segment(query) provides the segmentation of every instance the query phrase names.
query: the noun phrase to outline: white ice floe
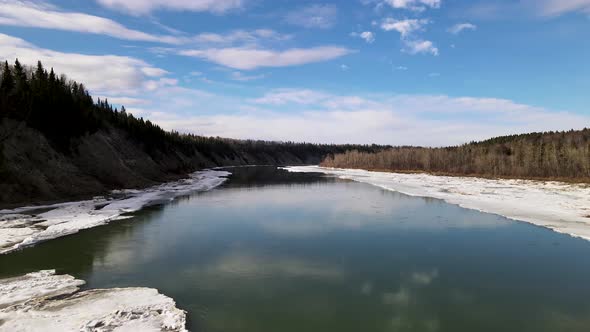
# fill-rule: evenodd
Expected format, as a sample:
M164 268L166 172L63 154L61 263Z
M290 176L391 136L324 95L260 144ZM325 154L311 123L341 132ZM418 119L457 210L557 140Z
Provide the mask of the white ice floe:
M225 171L215 170L207 170L193 173L189 178L156 186L143 190L121 190L113 191L113 195L107 198L101 197L90 200L57 204L46 206L24 207L11 210L0 210L0 254L5 254L36 243L75 233L81 230L103 225L111 221L127 218L124 214L135 212L145 207L170 201L177 197L187 195L194 192L206 191L221 185L230 173Z
M514 180L504 179L487 179L471 177L459 177L437 176L425 174L408 174L377 172L361 170L324 168L315 166L303 166L299 167L285 167L290 172L312 172L328 174L344 179L348 179L373 185L412 196L429 197L435 198L467 208L500 215L551 229L555 231L590 240L590 186L582 184L573 184L551 181Z
M79 292L79 287L85 282L68 275L55 275L55 271L47 270L8 279L0 280L0 331L106 331L186 331L186 313L176 307L174 300L159 293L156 289L146 288L121 288L88 290Z

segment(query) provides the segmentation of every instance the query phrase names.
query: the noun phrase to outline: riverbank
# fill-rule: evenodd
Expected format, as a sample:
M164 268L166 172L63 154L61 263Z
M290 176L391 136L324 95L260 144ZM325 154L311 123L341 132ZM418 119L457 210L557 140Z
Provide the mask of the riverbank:
M177 136L173 133L160 132L164 137L149 145L146 140L155 138L150 136L145 137L120 125L106 122L100 129L76 137L60 136L67 144L57 144L54 138L22 122L0 117L0 141L0 210L35 204L49 204L90 199L98 195L107 195L112 190L123 188L142 189L187 177L192 172L222 166L261 165L304 165L317 164L329 154L342 153L350 149L376 151L381 147L375 146L345 145L331 145L240 140L194 136Z
M155 186L142 190L121 190L113 191L109 197L99 197L89 200L56 204L52 205L23 207L9 210L0 210L0 254L5 254L41 242L76 233L81 230L103 225L113 221L128 218L125 214L137 211L147 206L168 202L180 196L184 196L194 192L211 190L226 181L229 172L217 170L206 170L193 173L188 178Z
M523 221L576 237L590 240L590 186L586 185L551 181L543 181L507 179L491 179L468 177L439 176L423 174L380 172L362 170L326 168L314 166L297 166L284 168L292 172L312 172L328 174L341 178L370 184L389 190L400 192L406 195L435 198L470 209L501 215L514 220Z

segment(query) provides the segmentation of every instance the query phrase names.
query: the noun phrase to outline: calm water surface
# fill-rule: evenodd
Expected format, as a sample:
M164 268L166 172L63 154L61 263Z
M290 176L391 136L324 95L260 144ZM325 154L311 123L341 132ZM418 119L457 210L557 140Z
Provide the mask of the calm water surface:
M189 327L192 331L267 332L342 331L590 331L590 243L502 217L463 209L437 200L411 197L362 184L311 174L291 174L271 167L233 168L234 175L225 185L212 191L180 199L173 203L139 212L134 218L83 232L0 257L0 277L53 268L88 281L88 288L139 286L153 287L176 300L179 307L188 311Z

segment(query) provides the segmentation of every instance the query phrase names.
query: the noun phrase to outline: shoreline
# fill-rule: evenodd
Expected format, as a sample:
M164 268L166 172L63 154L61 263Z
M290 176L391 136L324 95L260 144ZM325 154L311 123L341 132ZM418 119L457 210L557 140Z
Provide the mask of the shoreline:
M346 168L330 167L318 165L318 167L329 169L337 169L362 170L372 172L386 173L407 174L422 174L434 176L454 177L465 178L477 178L491 180L520 180L542 182L556 182L561 183L585 185L590 188L590 178L580 178L558 177L549 178L537 177L508 176L479 174L466 174L442 172L431 172L419 170L397 170L373 168Z
M283 168L292 172L310 172L321 173L376 186L386 190L396 191L411 196L436 198L455 205L482 212L496 214L520 222L524 222L549 229L553 231L590 241L590 186L556 181L540 181L521 179L490 179L475 177L440 176L423 173L404 173L382 172L354 169L325 168L318 166L295 166Z
M162 184L144 189L113 190L108 197L98 197L88 200L58 203L53 205L31 206L0 210L0 254L6 254L38 243L73 234L81 230L104 225L110 222L129 218L126 214L138 211L145 207L171 201L180 196L184 196L196 192L208 191L217 187L225 182L231 173L226 171L214 170L204 170L190 174L188 178Z

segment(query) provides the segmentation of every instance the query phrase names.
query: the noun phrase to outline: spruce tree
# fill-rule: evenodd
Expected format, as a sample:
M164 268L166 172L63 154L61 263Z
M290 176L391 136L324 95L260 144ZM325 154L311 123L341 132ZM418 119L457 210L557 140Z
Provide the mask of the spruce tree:
M44 82L46 77L47 76L42 64L41 61L38 61L37 66L35 77L41 82Z
M53 69L52 67L49 75L49 80L53 85L56 81L56 76Z
M15 77L17 93L24 93L28 85L26 74L26 73L23 67L20 63L18 59L16 59L14 66L14 77Z
M6 60L3 67L2 80L1 78L0 88L2 92L3 97L5 97L10 94L10 92L14 89L15 83L12 73L7 61Z

